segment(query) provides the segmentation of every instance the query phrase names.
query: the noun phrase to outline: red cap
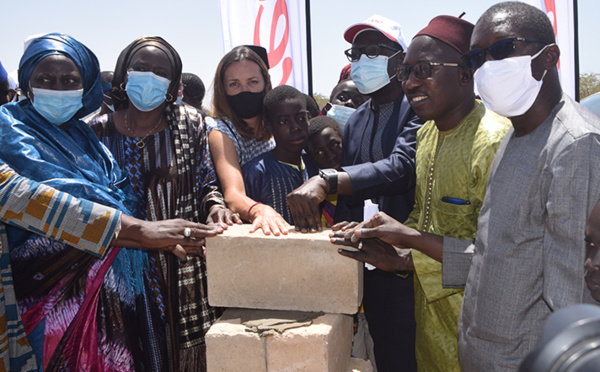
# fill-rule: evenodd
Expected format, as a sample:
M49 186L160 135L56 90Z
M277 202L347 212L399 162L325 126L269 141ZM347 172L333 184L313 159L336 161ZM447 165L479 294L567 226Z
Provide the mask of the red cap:
M414 36L427 35L435 38L447 44L458 51L461 55L469 51L470 39L474 28L473 24L463 19L452 16L443 15L433 18L427 26Z

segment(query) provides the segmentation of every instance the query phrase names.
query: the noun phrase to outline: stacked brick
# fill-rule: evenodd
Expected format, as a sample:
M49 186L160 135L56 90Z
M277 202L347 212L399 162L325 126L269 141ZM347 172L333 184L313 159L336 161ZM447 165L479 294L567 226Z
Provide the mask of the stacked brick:
M241 318L228 316L228 309L218 322L214 324L206 335L208 371L243 371L272 372L295 371L324 371L338 372L357 371L366 372L371 370L371 365L350 357L353 333L351 314L356 312L362 300L363 280L362 276L363 264L337 254L338 247L331 244L327 232L306 235L291 230L288 236L266 236L260 231L250 234L248 225L232 226L221 235L207 239L206 253L209 303L213 306L248 309L244 310L235 309L236 313L245 312L250 318L258 309L269 310L291 310L307 312L322 312L326 314L313 319L311 325L288 330L263 337L249 331L241 322Z

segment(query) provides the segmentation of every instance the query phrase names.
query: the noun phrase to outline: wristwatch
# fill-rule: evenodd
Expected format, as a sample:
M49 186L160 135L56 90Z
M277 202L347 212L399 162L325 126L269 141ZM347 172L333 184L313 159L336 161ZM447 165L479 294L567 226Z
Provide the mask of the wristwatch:
M330 168L326 169L321 169L319 172L319 176L326 181L327 181L330 187L329 194L336 194L338 189L338 171L335 169Z

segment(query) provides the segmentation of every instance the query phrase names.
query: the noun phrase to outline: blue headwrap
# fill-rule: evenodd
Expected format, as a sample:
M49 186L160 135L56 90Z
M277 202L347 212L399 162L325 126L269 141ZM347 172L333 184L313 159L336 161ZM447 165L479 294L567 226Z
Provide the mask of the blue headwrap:
M26 50L21 60L19 71L19 81L25 91L29 85L29 79L38 62L47 56L59 53L73 60L79 69L83 79L83 108L67 124L64 130L50 123L34 109L29 99L14 103L9 103L0 107L0 159L21 175L64 191L74 196L83 198L119 209L126 213L137 216L137 197L133 193L126 174L119 168L111 153L99 140L89 126L78 118L96 109L102 101L102 95L99 65L96 57L88 48L70 36L59 34L48 34L33 41Z
M33 40L26 49L20 61L18 74L19 84L24 96L28 96L29 82L32 73L39 62L46 57L52 55L61 54L72 60L78 68L82 76L84 93L82 100L83 107L75 114L74 118L77 119L84 117L99 108L102 102L102 89L99 62L93 52L84 45L68 35L56 33L51 33Z
M22 176L55 188L76 197L112 207L132 216L140 217L138 198L134 193L126 173L121 170L110 152L99 140L95 134L85 122L74 117L61 127L51 124L34 109L28 98L16 103L9 103L0 107L0 162L4 162ZM19 72L19 82L27 89L30 76L37 63L47 56L58 52L73 60L78 67L83 78L84 93L83 98L84 108L75 115L80 117L98 107L102 99L99 69L97 59L85 46L69 36L57 34L50 34L33 41L27 49L21 61ZM132 249L121 249L112 264L114 275L123 277L121 282L132 283L133 292L139 294L143 285L143 266L147 264L147 254L144 250ZM9 226L9 247L31 236L29 232Z
M6 80L8 76L8 73L7 73L0 60L0 83Z

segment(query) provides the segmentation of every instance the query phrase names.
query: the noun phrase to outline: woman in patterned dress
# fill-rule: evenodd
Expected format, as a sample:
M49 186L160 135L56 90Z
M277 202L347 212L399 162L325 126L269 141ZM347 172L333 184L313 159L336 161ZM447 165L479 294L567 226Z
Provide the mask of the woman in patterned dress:
M91 122L92 128L112 153L120 167L126 172L137 196L138 204L147 220L153 221L176 218L197 222L215 223L224 228L233 223L241 223L240 219L225 207L222 195L217 189L217 180L209 149L202 115L192 107L174 103L180 84L182 65L179 55L171 45L160 37L142 37L135 40L121 52L114 71L112 98L116 112L97 117ZM158 252L148 256L153 269L150 283L165 290L156 292L155 301L165 313L167 321L164 327L155 330L159 351L156 358L156 370L180 370L201 371L206 369L204 335L220 314L219 310L208 305L206 286L206 266L203 256L189 256L183 260Z

